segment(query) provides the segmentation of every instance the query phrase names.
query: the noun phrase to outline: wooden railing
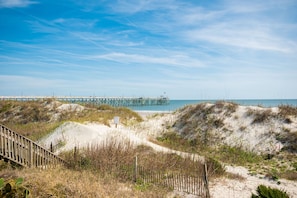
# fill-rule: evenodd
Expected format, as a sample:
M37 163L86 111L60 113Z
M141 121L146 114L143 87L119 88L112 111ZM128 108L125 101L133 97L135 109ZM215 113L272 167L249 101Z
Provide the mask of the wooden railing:
M0 158L13 163L17 164L21 166L33 168L33 167L44 168L55 167L59 165L66 165L66 162L61 158L44 148L40 146L31 140L19 134L0 124Z

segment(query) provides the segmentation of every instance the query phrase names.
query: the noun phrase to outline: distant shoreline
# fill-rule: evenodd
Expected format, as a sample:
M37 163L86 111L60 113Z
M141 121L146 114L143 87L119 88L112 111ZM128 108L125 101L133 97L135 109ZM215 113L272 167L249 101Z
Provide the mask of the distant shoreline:
M176 110L188 105L204 103L206 102L211 103L215 103L219 101L228 102L233 102L239 105L246 106L253 106L272 107L277 107L281 105L287 105L295 107L297 107L297 99L245 99L241 99L239 100L170 100L170 103L167 105L163 105L143 106L135 106L127 107L135 111L146 111L151 112L149 111L158 112L171 112L176 111Z

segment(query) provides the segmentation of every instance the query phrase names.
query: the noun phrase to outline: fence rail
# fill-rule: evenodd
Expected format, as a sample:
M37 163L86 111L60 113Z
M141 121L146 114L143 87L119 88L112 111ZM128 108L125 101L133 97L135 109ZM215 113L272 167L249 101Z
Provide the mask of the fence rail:
M66 165L66 162L61 158L44 148L40 146L31 140L19 134L0 124L0 158L17 164L21 166L28 167L33 167L46 168L55 167L59 165Z

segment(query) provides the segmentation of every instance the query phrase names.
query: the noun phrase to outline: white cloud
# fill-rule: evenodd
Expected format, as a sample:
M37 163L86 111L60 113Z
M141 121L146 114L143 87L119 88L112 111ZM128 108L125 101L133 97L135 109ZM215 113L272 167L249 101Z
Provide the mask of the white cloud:
M218 44L222 44L228 46L258 50L265 50L282 52L286 53L291 52L295 49L296 43L285 39L280 36L276 35L271 29L267 29L258 26L258 24L251 25L247 24L242 25L236 22L231 22L227 23L219 23L199 29L185 31L185 37L191 41L205 41Z
M109 53L107 54L95 56L91 56L90 58L111 60L112 61L124 63L132 63L153 64L158 64L172 66L193 67L202 67L203 65L200 61L192 58L185 55L175 55L163 57L149 56L138 54L115 53L114 53Z
M36 4L39 2L27 0L0 0L0 8L2 7L6 8L19 7L26 7L32 4Z

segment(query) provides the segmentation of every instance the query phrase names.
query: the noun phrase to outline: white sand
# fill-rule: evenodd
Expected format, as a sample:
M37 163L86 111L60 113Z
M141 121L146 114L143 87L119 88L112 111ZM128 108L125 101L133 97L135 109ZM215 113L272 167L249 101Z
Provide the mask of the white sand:
M186 157L190 157L195 160L204 160L204 158L197 155L189 154L184 152L172 150L153 143L149 141L143 133L139 133L123 126L119 125L118 124L117 129L115 126L109 127L105 125L93 123L88 123L82 124L74 122L66 122L54 131L53 133L39 141L38 143L46 148L50 148L50 144L57 148L58 144L63 145L54 152L58 154L63 151L68 151L74 149L74 147L81 147L79 148L95 145L100 145L104 143L109 140L113 140L117 142L125 141L129 141L133 146L141 145L145 145L150 147L159 152L171 153L175 153L181 156Z
M260 175L254 176L249 175L247 169L243 167L236 167L226 166L226 171L232 173L237 174L243 177L244 179L243 181L231 179L224 178L220 178L210 183L210 193L213 198L235 198L239 197L244 198L251 198L252 193L256 193L256 190L259 185L264 185L269 186L272 188L276 188L281 190L285 190L292 198L297 196L297 182L280 179L279 181L282 182L278 185L275 181L269 181L268 179L264 179L264 177Z
M61 105L56 109L61 112L62 111L69 111L67 112L71 111L69 112L77 111L79 112L84 110L84 107L78 104L63 104Z
M81 148L93 145L99 145L109 140L113 139L118 141L129 140L131 143L136 145L143 144L144 139L131 132L131 130L126 129L121 126L115 127L116 126L110 127L101 124L91 123L82 124L74 122L66 122L58 128L52 134L45 138L39 141L39 143L49 149L51 142L55 146L59 144L64 145L55 152L58 153L62 151L67 151L72 149L76 146Z
M82 124L73 122L68 122L59 127L50 135L39 142L49 149L50 144L57 145L60 143L64 147L59 148L56 153L67 150L71 150L76 146L83 147L94 144L100 144L109 139L114 139L120 141L127 140L136 145L143 144L151 147L157 151L176 153L183 156L188 154L159 146L149 141L150 138L153 138L161 134L166 131L165 127L174 123L177 117L177 114L166 113L161 116L151 112L143 112L142 116L145 118L145 121L135 126L128 128L119 124L117 128L114 126L109 127L101 124L91 123L86 123ZM252 176L248 174L248 170L243 167L235 167L227 166L227 172L241 175L245 179L241 181L241 180L222 178L210 182L210 190L212 198L247 197L251 197L251 193L255 191L258 185L262 184L284 190L292 197L297 197L297 182L289 181L280 179L281 184L279 185L274 181L270 181L262 177L264 176ZM267 133L267 131L274 130L272 126L279 130L281 129L278 128L283 127L278 121L269 126L260 126L256 125L250 126L251 120L246 117L247 108L255 108L253 107L239 107L234 115L224 119L224 123L228 129L233 128L233 133L231 133L226 137L224 141L231 144L237 139L245 143L247 147L252 145L254 149L261 151L267 149L267 146L261 144L277 144L274 139L269 138L263 139ZM292 118L293 122L291 126L286 126L287 128L297 125L296 119ZM204 159L196 155L192 157L198 160L202 160ZM244 133L240 130L240 126L246 126ZM272 110L277 112L277 109Z

